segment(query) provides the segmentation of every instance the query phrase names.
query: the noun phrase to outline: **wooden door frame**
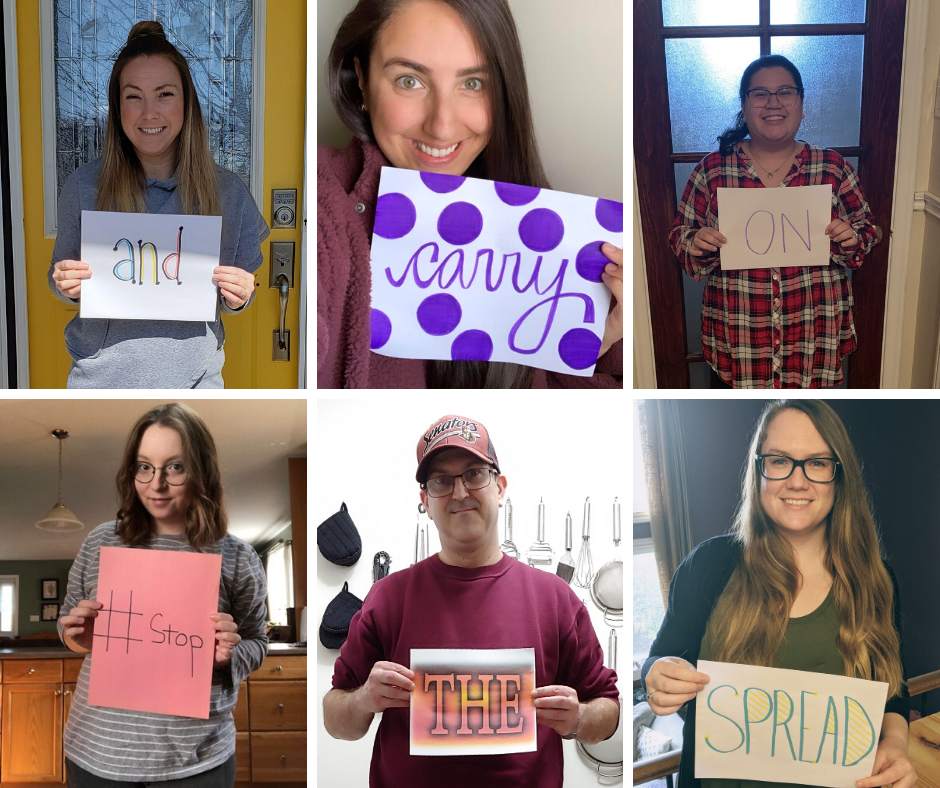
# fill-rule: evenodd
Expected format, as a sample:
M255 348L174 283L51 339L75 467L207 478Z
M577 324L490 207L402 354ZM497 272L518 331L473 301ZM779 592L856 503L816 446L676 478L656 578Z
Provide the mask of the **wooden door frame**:
M634 0L634 107L660 108L660 113L634 111L634 147L645 255L646 274L650 292L658 293L658 299L650 299L650 320L655 350L657 386L672 388L689 388L689 377L683 295L682 271L665 241L675 214L675 193L661 4L661 0ZM866 23L851 25L865 35L859 144L863 152L859 160L859 174L876 223L884 231L884 240L869 254L864 266L853 274L856 315L867 315L856 324L859 348L850 357L848 383L850 387L879 387L880 381L895 164L906 4L890 0L868 0ZM806 26L775 26L774 33L815 34L826 32L826 27ZM768 23L770 0L759 0L761 23ZM879 136L888 142L873 153L873 140ZM898 86L885 96L884 85Z
M6 155L9 177L3 191L3 210L9 213L10 238L6 238L0 225L0 241L4 262L0 278L0 388L29 388L29 351L28 344L25 233L23 222L24 202L22 183L22 158L19 104L19 76L15 3L3 3L3 44L5 77ZM12 303L13 315L10 321L6 312L8 303ZM11 346L15 355L12 365L7 353ZM11 324L14 335L11 343L8 328ZM11 286L12 298L8 297Z

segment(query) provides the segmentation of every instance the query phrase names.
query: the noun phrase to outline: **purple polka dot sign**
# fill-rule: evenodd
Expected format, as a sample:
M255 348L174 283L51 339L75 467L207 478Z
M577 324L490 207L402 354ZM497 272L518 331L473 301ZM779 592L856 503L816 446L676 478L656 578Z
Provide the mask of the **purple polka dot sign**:
M387 356L418 359L510 362L568 374L592 376L602 343L611 295L601 276L608 261L600 247L606 242L622 248L623 206L620 202L519 185L386 167L382 169L372 243L372 351Z
M221 216L211 216L81 211L81 259L89 264L93 276L82 283L79 315L84 318L175 320L185 321L212 321L216 319L220 292L212 281L212 269L220 263Z

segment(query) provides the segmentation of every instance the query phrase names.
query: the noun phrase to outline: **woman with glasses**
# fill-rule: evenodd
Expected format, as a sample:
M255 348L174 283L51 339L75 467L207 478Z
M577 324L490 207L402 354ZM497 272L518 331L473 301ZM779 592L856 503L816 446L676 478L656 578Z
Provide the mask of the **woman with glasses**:
M833 409L822 401L796 400L770 403L761 416L750 445L740 504L731 533L702 542L680 565L672 579L667 613L641 672L650 707L659 716L682 710L685 718L679 785L688 788L694 784L695 701L710 678L693 667L699 659L844 675L888 683L888 695L872 776L856 782L857 788L894 784L895 788L911 788L917 778L907 754L907 702L901 657L898 585L883 560L861 468L844 425ZM754 788L768 783L742 779L734 781L705 779L701 788Z
M235 728L232 715L241 682L260 665L266 652L266 579L260 560L251 546L228 533L216 446L203 420L182 404L165 404L145 413L131 430L117 478L119 508L115 520L96 527L85 540L71 568L58 631L68 649L85 654L63 738L69 785L92 788L131 783L145 783L232 786L235 778ZM218 612L212 614L216 635L209 715L205 720L90 706L87 700L94 621L103 604L96 598L100 547L107 546L221 554L222 560Z
M702 342L704 357L724 385L735 387L774 388L811 388L837 386L843 379L843 359L855 350L857 341L852 311L852 293L848 270L859 268L870 250L881 238L852 167L835 150L818 148L795 138L804 116L804 89L800 72L786 57L770 54L751 63L743 73L739 91L741 106L735 124L719 137L719 148L696 165L686 186L668 240L686 274L697 280L706 279L702 308ZM825 230L830 242L830 265L822 266L788 267L768 258L768 268L721 271L719 249L727 240L718 229L718 188L769 188L832 185L832 219Z

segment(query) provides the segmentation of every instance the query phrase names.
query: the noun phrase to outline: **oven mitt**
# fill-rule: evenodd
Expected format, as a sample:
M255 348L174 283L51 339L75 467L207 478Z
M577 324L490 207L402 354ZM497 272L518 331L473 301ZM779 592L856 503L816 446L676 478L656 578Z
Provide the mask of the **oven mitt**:
M319 630L319 638L324 647L330 649L339 649L346 639L351 618L361 607L364 602L348 591L348 582L345 582L343 588L328 604L325 610Z
M348 512L345 502L343 502L339 511L332 515L321 523L317 529L317 542L320 552L327 560L342 566L350 566L356 563L361 556L362 544L360 536Z

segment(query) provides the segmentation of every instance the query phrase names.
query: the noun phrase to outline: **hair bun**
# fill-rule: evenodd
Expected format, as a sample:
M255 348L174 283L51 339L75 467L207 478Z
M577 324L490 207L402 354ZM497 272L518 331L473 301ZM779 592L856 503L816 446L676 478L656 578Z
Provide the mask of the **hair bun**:
M166 39L164 29L161 23L155 20L145 20L136 23L131 29L128 35L127 42L131 42L133 39L146 36L156 36Z

